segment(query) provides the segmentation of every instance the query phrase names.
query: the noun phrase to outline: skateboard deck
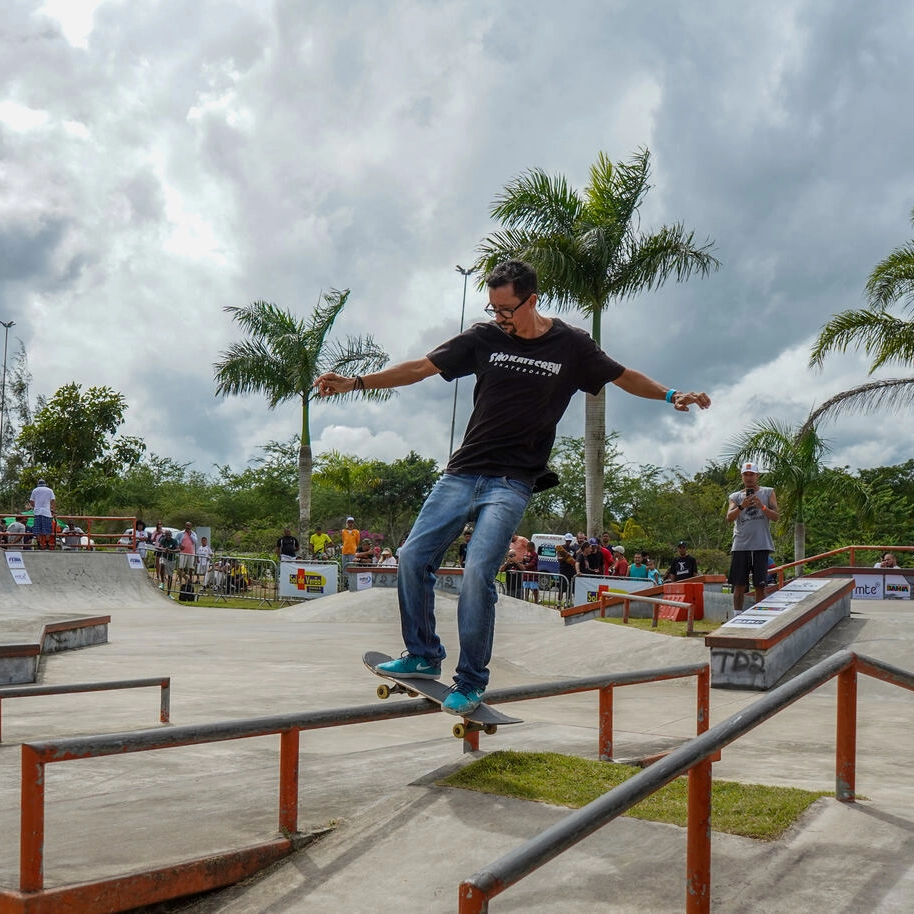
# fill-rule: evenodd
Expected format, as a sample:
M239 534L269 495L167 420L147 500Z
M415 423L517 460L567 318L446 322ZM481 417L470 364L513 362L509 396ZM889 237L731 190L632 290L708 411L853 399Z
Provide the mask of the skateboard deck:
M440 705L451 691L449 686L437 680L409 677L396 677L378 670L377 665L394 659L387 655L376 651L368 651L363 656L364 665L374 674L393 683L393 685L382 684L377 687L378 698L385 699L392 694L402 693L413 697L422 696ZM499 725L522 723L520 719L508 716L486 704L482 703L470 713L462 715L464 723L455 724L453 731L456 738L463 738L469 731L480 730L489 734L495 733Z

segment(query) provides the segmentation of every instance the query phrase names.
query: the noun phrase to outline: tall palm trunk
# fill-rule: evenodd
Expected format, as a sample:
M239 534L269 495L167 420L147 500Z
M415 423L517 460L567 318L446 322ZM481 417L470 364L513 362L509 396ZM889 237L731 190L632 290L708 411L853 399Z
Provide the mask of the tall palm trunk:
M596 536L602 532L603 522L603 506L605 463L605 449L604 445L606 432L605 389L601 389L597 395L587 394L585 402L585 497L587 532L589 536Z
M302 422L299 453L299 538L303 543L307 541L310 523L313 459L310 440L309 407L307 396L302 401Z
M605 406L605 387L595 395L587 394L585 402L585 492L586 530L589 536L598 536L603 530L603 497L604 493L606 417ZM601 341L601 322L602 312L599 306L594 306L592 313L592 328L591 335L599 347Z

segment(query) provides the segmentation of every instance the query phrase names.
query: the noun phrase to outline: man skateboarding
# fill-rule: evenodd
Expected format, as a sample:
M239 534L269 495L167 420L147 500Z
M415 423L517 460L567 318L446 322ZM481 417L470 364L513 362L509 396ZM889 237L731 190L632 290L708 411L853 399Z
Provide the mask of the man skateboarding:
M461 447L457 449L424 504L399 555L398 590L402 634L406 650L401 658L378 666L379 671L395 675L437 679L446 653L436 632L434 610L435 573L447 551L468 523L473 525L472 547L468 552L458 604L459 656L453 688L441 706L455 715L466 715L481 703L488 682L495 621L496 573L538 479L545 474L558 423L578 389L594 394L609 382L636 396L666 401L682 412L692 404L706 409L711 403L706 393L678 392L616 362L603 352L586 332L538 312L538 279L532 266L522 261L509 259L486 277L490 305L485 309L493 320L476 324L419 359L405 362L362 377L346 377L332 372L321 375L313 383L321 396L371 389L388 389L412 384L439 373L447 381L475 374L474 406Z

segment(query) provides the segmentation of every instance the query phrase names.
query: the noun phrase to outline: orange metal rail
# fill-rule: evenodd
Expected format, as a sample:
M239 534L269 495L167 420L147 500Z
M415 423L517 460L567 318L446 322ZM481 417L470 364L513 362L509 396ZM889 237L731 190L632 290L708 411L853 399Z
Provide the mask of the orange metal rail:
M57 914L74 911L84 914L123 911L233 884L294 850L298 842L299 733L303 731L441 712L438 705L425 699L385 705L371 705L192 726L163 728L26 743L22 747L19 891L0 887L0 914ZM45 811L45 767L51 763L271 735L279 734L279 837L224 854L195 859L152 871L132 873L99 881L48 888L44 886ZM704 733L709 727L710 673L707 663L687 666L568 680L488 692L486 702L499 703L599 690L600 756L610 757L612 750L613 687L692 676L697 678L696 732Z
M838 684L836 735L836 798L844 803L855 801L857 694L857 675L862 673L914 692L914 674L853 652L839 651L714 727L701 734L646 769L497 860L459 886L459 914L488 914L490 900L559 854L619 816L669 782L687 773L689 777L685 911L689 914L708 914L710 910L711 884L711 763L724 747L837 676Z

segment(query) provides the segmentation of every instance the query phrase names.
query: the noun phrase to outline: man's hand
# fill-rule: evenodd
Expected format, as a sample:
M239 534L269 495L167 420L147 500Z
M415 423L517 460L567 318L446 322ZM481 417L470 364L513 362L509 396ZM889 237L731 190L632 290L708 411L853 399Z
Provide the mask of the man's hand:
M347 393L353 391L356 379L340 375L334 372L329 372L322 375L316 379L313 385L317 390L319 396L324 397L334 394Z
M672 397L672 402L676 410L681 411L689 411L689 406L693 404L697 405L702 409L706 409L710 407L711 401L708 395L703 392L678 392Z

